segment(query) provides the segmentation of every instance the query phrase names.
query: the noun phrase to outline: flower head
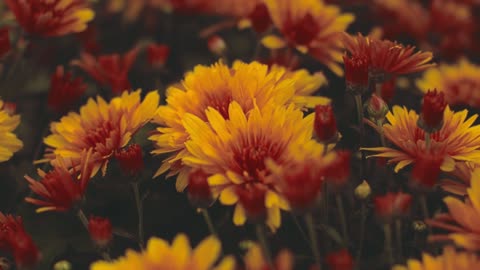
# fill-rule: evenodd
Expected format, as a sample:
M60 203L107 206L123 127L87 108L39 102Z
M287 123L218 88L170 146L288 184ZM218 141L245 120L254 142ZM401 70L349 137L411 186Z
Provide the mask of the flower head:
M119 161L121 169L127 174L133 175L142 172L140 171L144 168L144 164L142 154L142 150L139 144L132 144L127 147L119 150L115 152L114 157Z
M173 269L182 270L231 270L235 269L235 261L233 257L226 257L216 266L214 265L220 255L221 249L221 244L219 240L212 236L203 240L192 250L187 236L183 234L178 234L170 244L166 241L162 239L154 237L149 240L147 244L146 250L141 253L136 252L131 250L127 252L125 256L113 261L99 261L92 264L90 270L126 269L146 270L150 269L163 270L169 270Z
M0 100L0 162L6 161L10 159L12 155L23 147L23 143L16 136L12 131L19 125L20 121L20 116L16 115L12 115L10 111L6 107L6 103Z
M31 237L25 230L21 217L15 217L11 215L5 215L0 212L0 250L6 251L12 254L13 257L18 268L31 267L35 265L40 259L40 253Z
M188 197L191 203L195 206L201 208L205 208L211 205L213 201L213 196L208 181L208 177L211 175L206 174L203 170L199 169L193 171L189 174L188 191Z
M427 132L431 133L438 130L442 127L443 123L444 112L447 104L446 104L443 92L439 92L435 89L432 91L428 91L423 98L423 102L421 112L421 116L419 120L418 125Z
M419 269L428 270L446 270L451 269L464 270L475 269L480 268L480 260L476 254L465 252L456 252L454 247L449 246L445 247L442 255L435 257L428 254L424 253L421 260L409 259L406 266L397 265L392 268L392 270L415 270Z
M94 18L94 11L88 7L87 1L83 0L5 0L5 2L15 16L17 21L24 30L30 34L42 36L58 36L84 31L87 27L87 23Z
M160 107L158 112L155 116L154 122L160 125L157 129L157 133L148 138L155 142L156 149L151 153L158 154L171 153L156 173L157 176L169 170L171 175L180 174L177 178L177 190L183 190L187 184L189 168L181 163L181 158L186 155L185 142L189 139L183 120L186 114L194 115L207 122L206 111L209 107L216 109L224 118L229 119L229 105L233 101L239 104L245 113L257 106L262 109L267 103L272 102L281 105L296 104L298 108L313 107L318 104L327 104L330 99L310 96L314 91L327 80L322 74L311 75L305 70L290 72L279 66L270 67L256 62L249 63L235 62L231 68L219 62L209 67L199 65L191 72L187 73L181 84L170 87L167 91L166 105Z
M47 173L40 169L37 171L41 178L38 182L26 174L25 178L29 184L30 189L36 194L44 199L41 200L28 197L24 200L41 207L36 210L38 213L48 211L68 211L81 201L83 197L92 174L92 151L82 151L80 162L73 167L72 171L68 168L73 164L59 156L55 162L53 169ZM76 167L80 167L79 171Z
M364 200L368 198L372 192L371 188L370 186L366 180L362 180L364 181L356 187L354 191L355 196L357 199Z
M371 119L376 122L379 121L383 121L384 120L386 115L389 111L389 108L385 101L380 97L375 94L372 94L366 105L368 114Z
M332 161L328 165L325 170L325 176L327 183L333 186L337 189L343 188L347 183L350 176L351 168L351 152L344 150L339 150L334 153Z
M480 98L477 93L480 91L480 66L471 63L466 59L461 59L458 63L453 65L443 64L429 69L424 73L422 78L417 80L416 83L417 87L425 93L431 89L436 89L444 93L446 102L450 105L469 105L473 107L480 107Z
M63 66L58 66L55 73L51 75L50 84L50 89L47 102L48 106L54 110L58 113L62 113L66 111L71 108L74 103L82 96L85 91L87 87L83 82L83 80L79 77L74 79L71 72L65 72Z
M445 110L443 119L444 123L441 129L431 134L430 135L431 142L430 149L436 153L445 153L445 158L442 167L442 171L449 171L453 170L454 161L466 161L477 162L480 152L480 138L477 131L477 126L472 126L478 116L475 115L467 119L468 111L454 112L447 106ZM425 131L416 125L419 117L415 111L403 107L394 106L392 111L388 113L386 117L389 123L383 124L383 130L386 138L398 148L383 147L365 148L363 149L378 153L372 156L389 158L389 163L396 163L395 172L416 161L421 153L426 151L425 136Z
M91 216L89 219L88 224L88 229L91 238L96 245L100 247L105 247L111 241L112 237L112 225L109 219L100 217Z
M352 270L354 265L353 259L350 253L345 249L343 249L338 251L329 253L326 257L326 260L330 270Z
M246 270L260 270L271 269L269 265L267 260L262 253L261 247L255 243L249 247L247 252L244 257L244 262ZM273 263L274 264L273 269L278 270L292 270L294 265L294 260L293 256L290 251L286 250L281 250L277 255Z
M78 66L86 72L100 84L109 86L114 94L120 94L126 90L130 90L131 86L128 78L128 74L137 56L139 49L134 47L133 49L122 55L116 54L102 55L97 58L88 53L83 53L80 60L76 60L72 61L72 65Z
M363 57L358 55L356 55L349 57L345 55L343 57L345 68L345 78L348 88L355 92L360 92L360 93L364 92L368 86L369 72L369 60L367 57Z
M375 207L376 214L382 219L389 220L394 217L406 215L409 212L412 199L411 195L402 192L394 193L389 192L383 196L378 196L374 199Z
M342 61L342 55L340 49L340 37L339 32L345 31L348 26L353 22L354 16L349 13L342 14L340 10L337 6L324 4L323 1L309 0L266 0L265 3L270 13L273 23L281 32L285 40L276 42L272 48L277 47L281 47L282 43L289 46L296 47L303 52L307 51L313 56L328 67L334 72L339 75L343 73L341 68L337 63Z
M447 178L440 180L439 184L442 189L450 193L461 196L467 196L467 189L470 185L472 177L480 178L480 170L475 170L480 167L480 164L469 162L456 162L454 171L448 172Z
M129 93L125 91L121 96L113 98L108 104L103 98L98 96L96 100L90 98L86 105L80 107L80 113L72 112L61 118L59 122L53 122L50 127L52 134L44 138L44 143L49 147L48 151L45 155L46 160L53 160L56 155L72 159L73 163L79 160L81 155L82 151L92 149L93 175L100 169L105 173L108 161L116 152L127 145L133 135L145 124L150 121L158 108L159 96L157 91L152 91L147 94L143 101L141 101L141 90Z
M279 191L279 184L277 178L271 177L271 172L266 163L268 159L280 166L286 166L292 162L300 159L303 155L320 156L324 147L311 139L313 130L313 113L304 118L302 112L296 109L292 103L289 107L279 106L268 106L261 110L257 107L248 113L244 112L238 102L232 102L228 109L228 118L223 117L218 110L212 108L206 109L207 119L210 125L206 124L204 120L192 114L185 115L183 122L191 139L185 143L188 151L182 159L188 166L201 168L212 175L208 180L214 194L220 196L220 202L225 205L236 205L233 220L236 225L243 225L248 217L246 211L250 211L249 216L266 214L266 222L273 229L280 227L280 209L289 209L288 204Z
M1 28L0 29L0 59L10 51L11 47L10 39L9 28L3 27Z
M314 127L315 133L319 141L323 143L334 142L338 137L338 132L337 128L336 119L331 105L317 105L315 108L315 116Z
M156 68L161 67L164 65L167 59L170 52L170 48L166 45L160 44L150 44L147 48L147 58L150 65L151 66Z

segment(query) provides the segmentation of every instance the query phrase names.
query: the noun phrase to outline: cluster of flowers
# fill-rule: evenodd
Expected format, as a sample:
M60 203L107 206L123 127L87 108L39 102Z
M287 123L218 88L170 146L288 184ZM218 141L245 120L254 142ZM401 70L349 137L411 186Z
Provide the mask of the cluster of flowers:
M292 251L282 250L272 259L265 231L274 234L282 225L282 212L290 212L305 219L312 256L307 263L313 269L352 270L354 266L363 267L361 260L368 206L373 201L375 213L385 232L385 264L395 270L480 269L480 231L480 126L476 125L477 115L469 115L468 109L456 111L453 106L463 105L475 108L480 105L480 68L463 57L454 65L432 63L433 55L385 38L379 33L350 35L346 31L356 17L351 13L343 13L335 1L305 0L275 0L225 1L219 0L167 1L110 0L106 6L106 12L124 12L128 22L134 20L147 5L171 12L194 12L226 16L234 20L213 25L201 33L211 52L223 58L211 65L198 65L165 90L165 104L160 105L160 91L133 90L129 75L138 54L145 50L150 68L158 71L164 69L170 48L162 44L138 45L123 54L99 54L94 32L86 25L96 17L93 8L86 0L5 0L8 11L0 10L0 16L15 18L15 25L0 28L0 58L6 68L36 38L77 34L84 51L69 67L81 69L102 88L109 88L109 93L90 98L78 111L74 108L87 91L87 84L64 66L58 66L51 76L47 106L61 118L50 123L50 133L42 141L47 147L35 164L46 163L45 167L38 170L38 179L25 175L31 193L24 201L37 206L37 213L50 211L75 213L86 228L103 259L92 264L91 270L124 269L213 269L284 270L293 269L295 261ZM186 235L179 233L171 242L152 236L144 246L142 203L138 180L145 167L143 146L134 142L133 137L151 125L156 128L145 136L153 145L152 156L161 155L163 160L153 176L176 177L176 191L186 193L191 204L204 214L212 235L204 239L193 250ZM84 215L86 192L93 177L105 177L114 159L126 175L131 178L139 216L138 241L144 251L126 251L125 256L112 260L108 251L113 242L112 223L108 218ZM405 7L411 4L416 12L427 12L419 2L405 1L373 1L379 10L387 9L409 27L387 25L384 30L390 37L403 28L411 31L419 41L439 18L457 18L452 25L441 24L440 34L468 25L459 35L470 37L476 31L470 13L461 13L461 8L477 8L468 1L431 1L431 21L411 20L412 15ZM336 113L335 100L314 94L321 87L327 85L327 75L299 68L301 59L308 56L322 64L328 74L345 77L345 97L354 97L357 114L357 146L348 148L342 141L341 120ZM221 241L207 212L215 202L233 209L232 223L237 226L255 225L259 244L252 242L242 260L221 254ZM18 268L36 266L42 259L41 252L23 226L22 217L0 213L0 252L13 260ZM409 214L413 202L418 202L424 214L418 225L442 230L428 233L429 242L448 242L442 254L435 258L425 253L420 260L410 259L403 265L401 224ZM258 45L269 50L271 56L267 61L257 57L250 62L236 60L230 65L226 56L227 44L216 32L235 26L240 28L251 27L258 35ZM20 123L14 103L0 101L0 162L8 161L23 145L13 132ZM401 81L399 77L421 72L425 74L415 82L423 94L420 112L393 104L394 90ZM361 207L360 239L353 245L345 202L355 200ZM427 198L437 185L450 194L443 199L448 212L430 216ZM384 181L377 187L371 183L368 166L376 166L389 181L398 181L390 175L404 173L408 180L397 189ZM328 233L335 221L329 220L332 214L338 216L339 233ZM338 248L331 249L328 238L332 235L338 236ZM6 269L9 260L0 260L0 269ZM393 229L395 225L397 246L393 248ZM439 7L443 2L452 4L445 11ZM452 45L450 41L441 45L442 51ZM379 158L377 164L366 156ZM351 255L354 250L357 255L356 262Z

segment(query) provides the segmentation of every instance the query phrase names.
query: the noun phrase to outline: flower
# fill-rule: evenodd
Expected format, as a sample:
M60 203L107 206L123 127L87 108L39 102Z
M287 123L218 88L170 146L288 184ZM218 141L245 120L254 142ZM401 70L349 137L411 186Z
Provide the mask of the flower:
M388 220L393 217L406 215L409 212L412 199L411 195L405 193L399 192L395 193L389 192L383 196L379 196L375 197L374 201L376 214L381 218Z
M445 159L441 169L444 171L453 171L454 161L466 161L477 162L479 157L480 138L478 130L479 126L472 126L476 119L477 115L472 116L467 119L467 109L460 112L454 112L447 106L444 113L444 124L440 130L430 134L431 142L430 149L436 153L445 152ZM417 113L404 107L394 106L392 111L388 113L386 117L389 123L383 124L383 130L386 138L400 149L385 147L362 148L364 150L378 152L373 157L381 157L388 158L390 163L396 164L395 168L395 172L416 161L420 153L425 152L426 147L425 142L425 131L417 126L417 122L419 117Z
M10 39L9 28L5 27L1 27L3 28L0 28L0 59L10 51L11 47Z
M338 251L329 253L326 257L326 260L330 270L352 270L354 265L353 259L350 253L345 249L343 249Z
M143 101L141 101L141 90L129 93L125 91L122 95L114 98L108 103L98 95L96 101L92 98L88 100L87 104L80 108L80 113L72 112L60 119L60 121L51 123L51 134L44 139L44 143L49 147L45 156L45 161L53 160L56 155L71 159L74 164L80 159L82 151L92 149L93 174L96 174L100 167L105 175L108 161L117 150L127 145L133 135L137 131L153 117L158 107L159 99L159 95L157 91L152 91L147 94Z
M326 143L334 141L338 138L338 133L336 121L332 106L330 105L317 105L315 108L314 130L318 140L323 143Z
M263 270L267 269L284 270L292 270L294 265L294 260L293 256L290 251L286 250L281 250L276 257L273 263L274 268L270 268L268 262L262 253L261 247L255 243L249 247L247 252L244 257L245 270Z
M151 66L157 68L162 67L165 63L167 59L170 52L170 48L166 45L160 44L149 44L147 48L147 58L150 65Z
M218 196L220 201L223 205L235 205L233 220L234 224L241 225L245 223L248 216L265 214L266 222L273 231L281 224L280 209L289 210L288 202L279 193L279 183L271 175L271 171L266 164L267 159L279 166L285 166L305 156L320 156L323 151L323 146L311 139L313 130L313 113L304 118L302 112L295 108L293 104L286 106L268 105L261 110L257 107L247 113L242 108L240 104L234 101L228 107L228 117L222 116L221 112L213 108L206 109L207 123L196 115L188 114L184 117L183 122L190 138L185 144L188 151L181 160L187 165L196 168L201 168L211 175L208 180L214 194Z
M160 125L154 134L149 139L154 141L156 149L151 153L156 154L172 153L165 160L154 176L162 174L170 169L171 171L168 176L179 174L177 178L177 190L182 191L186 186L190 168L181 163L181 158L187 154L184 143L188 140L189 136L182 121L187 113L195 115L204 121L208 121L205 110L210 107L214 108L227 118L229 104L235 100L246 113L253 108L255 103L261 109L269 102L274 102L279 105L294 103L300 108L313 107L318 104L328 104L330 99L310 96L319 86L325 83L325 77L321 74L310 75L306 70L291 72L280 66L274 66L270 68L266 65L255 62L249 64L237 61L231 68L220 62L208 67L199 65L191 72L187 73L181 84L170 87L167 91L166 105L160 107L158 112L155 116L154 122Z
M5 2L15 16L17 21L24 30L30 34L42 36L59 36L84 31L87 27L87 23L94 19L94 11L88 7L87 1L83 0L5 0Z
M363 200L367 199L370 195L372 191L370 186L366 180L362 180L364 181L356 187L354 191L355 197L358 199Z
M433 91L429 90L424 96L421 110L421 115L417 124L424 130L429 133L433 133L441 128L443 124L443 118L445 109L447 105L444 98L444 94L434 89Z
M112 233L112 225L109 219L107 218L98 217L94 216L89 217L88 225L88 229L91 238L96 245L100 247L104 247L108 245L108 244L111 240L113 236Z
M9 111L5 103L0 99L0 163L8 160L12 157L14 153L21 149L23 147L23 143L16 136L12 131L19 125L20 121L20 116L16 115L12 115Z
M442 270L455 269L459 270L480 269L480 260L475 254L466 252L456 252L454 247L449 246L445 247L442 255L436 257L432 257L431 255L424 253L421 260L409 259L406 266L397 265L392 268L392 270L415 270L419 269L426 270Z
M407 74L419 72L435 65L429 62L432 60L432 53L419 51L414 54L415 47L409 45L405 47L404 45L388 40L380 40L375 38L365 37L360 34L356 36L351 36L347 34L343 34L343 41L346 48L352 56L361 57L367 57L369 64L369 71L372 78L378 80L387 76Z
M344 55L345 74L345 78L347 86L347 90L351 91L355 93L361 93L365 92L368 87L369 72L368 67L369 69L369 63L367 57L355 56L349 57Z
M439 183L440 187L444 190L453 194L461 196L467 196L467 189L470 185L472 177L480 177L480 171L476 171L475 169L480 167L480 164L469 162L457 162L453 171L449 172L449 177L445 179L441 179ZM460 180L461 181L456 181L449 179L452 178L456 180Z
M227 46L224 39L217 35L213 35L208 39L208 43L207 43L209 50L213 53L218 56L222 56L225 52L227 50Z
M468 199L464 202L454 197L450 196L443 199L448 208L449 213L436 215L433 220L426 221L429 225L445 229L452 232L444 236L440 235L432 236L430 240L451 240L457 245L469 250L476 251L480 251L480 177L477 175L480 174L480 169L476 169L474 173L477 177L473 177L471 180L471 186L467 189Z
M90 270L128 269L145 270L149 269L164 270L176 269L179 270L231 270L235 269L235 261L233 257L225 257L217 266L213 266L221 254L221 244L219 240L213 236L211 236L203 240L192 250L187 236L183 234L178 234L173 240L171 245L166 241L159 238L153 237L149 240L145 251L138 253L132 250L127 251L125 256L113 261L98 261L92 264Z
M349 13L342 14L340 10L337 6L324 4L323 1L309 0L264 0L269 12L274 25L279 29L283 36L284 40L274 36L268 36L263 40L263 44L272 49L284 47L287 45L298 48L302 52L308 52L314 57L338 75L343 75L342 69L337 63L342 61L342 54L340 48L341 42L339 32L345 31L348 26L353 22L354 16Z
M446 102L450 105L469 105L473 107L480 107L480 97L478 94L480 91L480 66L470 63L467 59L463 58L453 65L441 64L437 67L431 68L425 71L422 78L417 80L416 84L419 89L426 93L430 89L436 89L444 93Z
M37 181L27 175L24 175L32 192L43 198L43 200L36 199L29 197L25 198L26 202L40 206L36 211L38 213L49 211L67 211L73 208L76 204L82 200L92 174L92 152L91 148L88 152L84 150L81 154L81 161L74 167L72 172L68 169L71 163L60 156L55 160L53 169L46 173L42 170L38 168L38 173L42 180ZM79 171L75 168L79 166Z
M385 101L380 97L375 94L372 94L372 95L368 101L367 100L366 106L368 114L371 119L376 122L378 121L382 121L383 122L387 113L389 112L389 108Z
M211 175L206 174L203 170L199 169L193 171L189 174L188 191L188 197L191 203L195 206L199 208L205 208L209 206L213 203L213 196L208 181L208 177Z
M30 267L34 266L40 259L40 253L31 237L25 230L22 219L21 217L15 217L11 215L5 215L0 212L0 249L8 252L12 254L15 260L15 262L18 268ZM0 266L2 266L1 262Z
M422 188L432 188L436 183L439 177L441 169L440 168L444 160L444 156L440 154L436 153L431 153L431 151L426 151L425 153L421 153L418 158L415 162L413 166L412 173L412 179L414 184Z
M335 152L332 160L325 169L325 176L327 183L333 186L336 190L343 188L347 183L350 176L351 168L351 152L347 150L340 150Z
M141 147L137 144L132 144L127 147L115 152L114 156L118 161L122 170L127 174L132 175L140 173L144 166Z
M134 48L122 55L116 54L102 55L97 58L88 53L82 53L80 60L76 60L72 61L72 65L80 67L100 84L109 86L114 94L120 94L125 90L129 90L131 87L130 83L128 79L128 74L137 56L139 50L138 48Z
M56 71L51 77L50 84L50 89L47 102L48 106L58 113L64 112L71 108L74 103L83 95L86 90L87 86L83 82L82 77L74 78L70 71L65 73L63 66L57 66Z

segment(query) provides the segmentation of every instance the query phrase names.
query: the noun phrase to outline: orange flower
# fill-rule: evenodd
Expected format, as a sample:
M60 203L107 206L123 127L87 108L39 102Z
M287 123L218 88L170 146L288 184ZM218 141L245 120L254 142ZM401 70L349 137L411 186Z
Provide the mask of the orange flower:
M470 185L471 179L473 177L473 173L476 168L480 168L480 164L469 162L458 162L455 164L455 168L451 173L450 171L448 177L440 180L440 187L446 191L456 195L463 196L467 195L467 189ZM458 181L451 179L456 179L460 181Z
M257 244L252 244L249 248L247 252L244 257L245 269L248 270L259 270L270 269L270 267L262 252L261 247ZM271 269L282 270L293 270L294 260L293 255L287 250L283 250L278 253L273 263L275 267Z
M454 112L447 106L444 113L444 123L441 129L430 135L431 139L431 149L432 153L445 153L446 156L441 170L450 171L454 169L454 161L465 161L478 162L480 155L480 139L479 132L480 126L473 126L474 123L478 116L475 115L467 119L467 110L459 112ZM395 145L398 149L387 147L381 147L365 148L362 150L377 152L373 157L381 157L388 158L390 163L396 163L395 170L396 172L415 161L421 153L425 152L426 147L425 142L425 132L416 125L419 117L417 113L404 107L394 106L393 111L388 113L386 117L389 123L383 125L383 131L386 138Z
M34 35L47 36L59 36L71 33L84 31L87 27L87 23L94 18L94 12L87 5L87 1L83 0L4 0L7 5L14 14L18 22L26 32Z
M262 41L265 46L271 49L276 49L288 46L296 47L301 52L308 52L338 75L344 74L338 63L342 61L340 32L345 31L348 26L353 22L354 16L349 13L342 14L340 10L337 6L324 4L322 1L312 0L265 0L268 9L273 22L283 35L283 40L275 36L268 36Z
M448 246L445 247L442 255L435 257L425 253L422 256L422 260L413 259L409 259L406 266L401 265L397 265L392 268L392 270L453 270L451 269L460 270L467 270L480 269L480 260L476 254L465 252L456 252L454 247Z

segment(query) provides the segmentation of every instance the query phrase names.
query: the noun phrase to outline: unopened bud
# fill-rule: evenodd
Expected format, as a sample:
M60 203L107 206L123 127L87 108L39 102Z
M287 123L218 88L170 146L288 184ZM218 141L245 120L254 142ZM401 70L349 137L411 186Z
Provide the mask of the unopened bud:
M208 39L208 47L211 52L218 56L222 56L225 52L227 48L226 44L224 40L224 39L217 35L214 35Z
M92 240L97 246L103 248L107 246L111 240L113 236L112 233L112 225L109 219L100 217L96 217L92 216L89 220L88 227L89 232Z
M424 232L427 228L427 227L426 223L420 220L417 220L412 223L412 225L413 229L418 232Z
M355 188L354 193L357 199L363 200L369 197L371 193L371 188L367 181L364 180L362 183Z
M444 112L447 104L445 100L444 93L435 89L427 92L424 97L420 117L417 123L417 125L428 133L432 133L442 128L443 122Z
M368 114L372 120L377 121L382 121L385 117L389 110L389 108L386 102L380 97L374 94L373 94L367 103L366 106Z
M69 261L63 260L56 262L53 268L55 270L69 270L73 269L72 266L72 265Z

